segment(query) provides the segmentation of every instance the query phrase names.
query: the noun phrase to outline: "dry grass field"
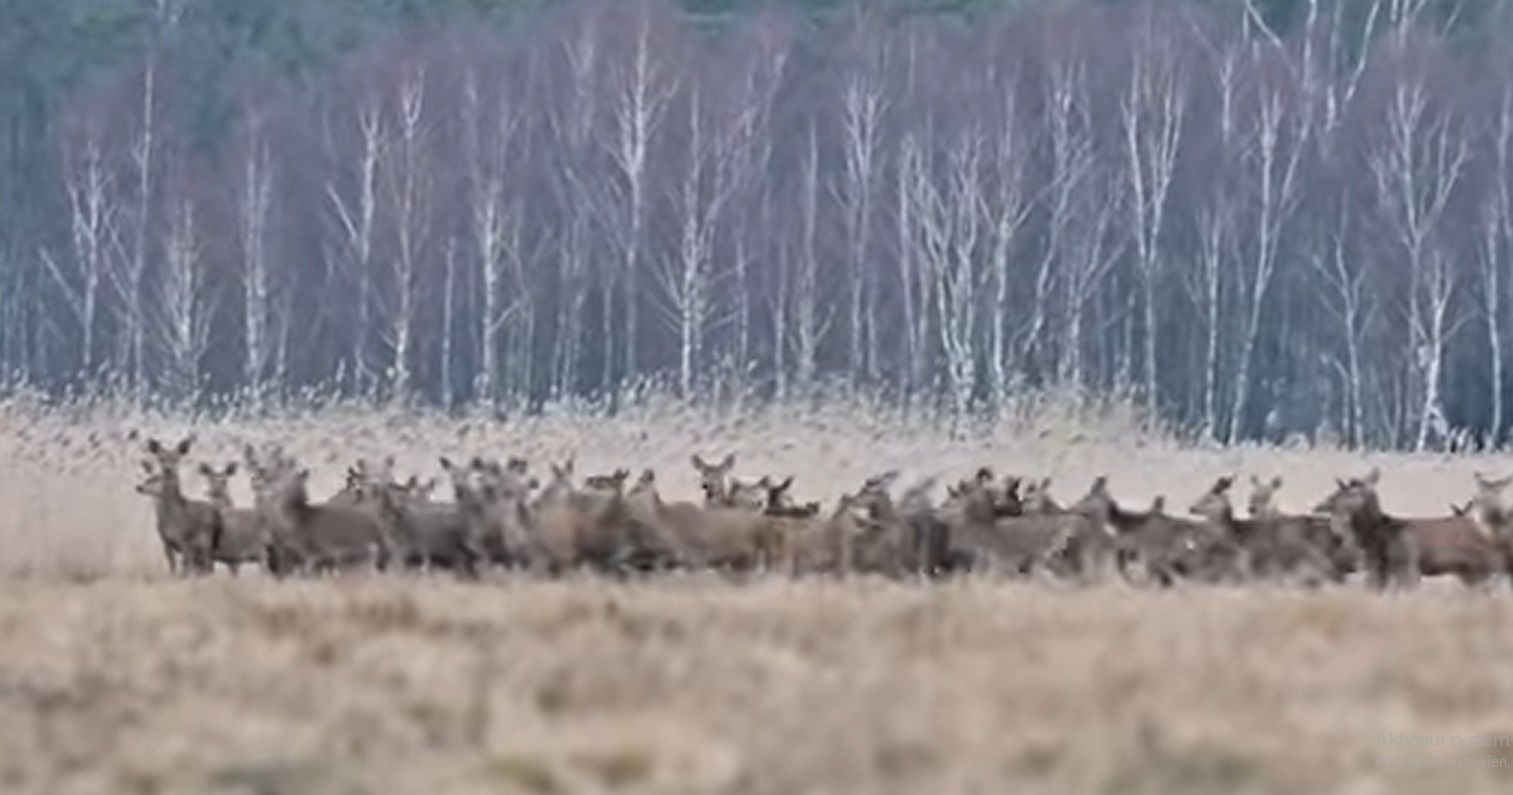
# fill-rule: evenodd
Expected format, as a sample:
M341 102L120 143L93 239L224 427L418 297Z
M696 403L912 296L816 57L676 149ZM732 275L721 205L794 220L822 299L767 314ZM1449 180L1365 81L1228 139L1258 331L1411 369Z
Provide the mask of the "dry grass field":
M134 492L140 450L126 436L199 434L193 461L230 459L243 443L278 439L315 470L317 495L333 488L347 461L394 452L402 473L435 474L437 455L523 454L537 461L576 455L580 472L653 465L670 496L695 495L689 453L738 451L740 473L795 475L797 498L830 500L883 469L956 479L977 465L1056 478L1058 497L1076 500L1094 474L1108 473L1116 495L1135 505L1164 493L1180 511L1220 473L1284 475L1284 506L1299 511L1329 491L1331 478L1381 465L1387 510L1436 515L1470 494L1472 471L1513 471L1513 461L1498 457L1372 456L1317 449L1191 449L1134 429L1126 418L1034 409L994 427L953 435L858 405L796 412L693 413L657 404L612 421L564 415L504 423L351 409L254 421L196 422L109 408L47 409L14 401L0 407L0 791L11 793L804 793L953 793L1506 792L1513 788L1513 595L1505 584L1475 593L1447 581L1383 597L1354 584L1309 592L1271 588L1083 589L1052 583L725 580L711 576L673 576L633 583L395 576L275 582L256 574L179 582L165 575L147 500Z

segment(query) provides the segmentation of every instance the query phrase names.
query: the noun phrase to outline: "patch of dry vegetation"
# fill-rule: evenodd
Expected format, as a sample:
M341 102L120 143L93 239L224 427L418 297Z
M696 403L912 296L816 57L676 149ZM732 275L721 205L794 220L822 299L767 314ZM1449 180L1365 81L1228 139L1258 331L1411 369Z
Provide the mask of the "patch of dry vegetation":
M441 579L386 579L278 584L260 579L70 585L20 581L0 586L0 786L8 792L898 792L1506 792L1512 772L1480 766L1406 770L1392 766L1414 758L1488 760L1513 754L1511 749L1409 751L1383 742L1384 734L1507 735L1513 699L1505 662L1513 655L1513 601L1457 591L1384 598L1351 588L1320 592L1179 590L1165 593L960 583L927 588L880 582L730 584L696 577L630 585L592 581L466 586Z
M232 460L243 444L277 440L314 469L314 494L334 492L343 467L356 457L397 454L400 473L435 473L437 456L522 455L540 462L576 454L581 472L652 466L669 498L698 496L689 454L738 451L743 474L795 475L797 498L830 500L885 468L958 479L985 462L1001 471L1053 476L1060 497L1074 500L1094 475L1107 473L1118 496L1137 505L1163 493L1183 508L1221 473L1284 475L1283 508L1301 511L1329 491L1335 476L1381 465L1389 511L1437 515L1472 493L1471 472L1505 469L1499 457L1363 456L1325 449L1186 449L1115 416L1037 410L961 434L864 406L831 404L809 410L695 411L654 403L613 421L569 414L506 423L356 409L204 424L102 407L66 411L11 402L0 410L0 791L21 793L926 792L1182 793L1508 791L1513 771L1491 766L1513 749L1404 748L1382 738L1513 735L1513 602L1505 587L1472 592L1447 582L1385 597L1354 586L1318 590L1180 588L1167 592L1041 584L840 582L672 576L627 585L590 578L550 582L493 576L473 585L442 577L399 576L274 582L259 575L177 582L166 578L148 500L135 493L140 445L125 441L129 429L163 438L198 433L193 461ZM246 505L245 482L231 496Z

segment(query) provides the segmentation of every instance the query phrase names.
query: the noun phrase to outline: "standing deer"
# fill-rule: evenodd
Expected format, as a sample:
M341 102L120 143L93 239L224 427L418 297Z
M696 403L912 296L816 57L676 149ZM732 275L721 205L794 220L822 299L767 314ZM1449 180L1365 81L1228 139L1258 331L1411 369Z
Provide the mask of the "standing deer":
M529 565L530 515L526 505L534 481L525 476L524 462L517 468L513 459L510 467L501 467L495 462L475 458L466 469L443 457L440 464L453 481L455 499L465 527L465 542L472 556L480 562L512 568Z
M1342 580L1360 567L1361 552L1349 532L1337 532L1333 521L1327 516L1284 514L1276 504L1275 496L1282 486L1283 480L1279 475L1265 482L1251 475L1252 490L1248 502L1249 518L1278 526L1277 532L1304 540L1324 552L1333 565L1336 579Z
M1373 470L1366 478L1337 481L1337 490L1317 506L1316 511L1330 515L1340 527L1351 533L1364 554L1366 567L1371 583L1378 588L1415 585L1420 576L1454 574L1469 586L1484 583L1494 575L1509 571L1509 547L1486 532L1474 518L1455 516L1435 518L1406 519L1390 516L1382 509L1376 488L1380 479L1380 470Z
M156 439L149 439L145 447L154 460L141 462L147 479L135 490L154 499L157 528L169 570L173 573L208 573L212 567L211 550L220 531L220 521L214 507L205 502L188 499L182 491L179 469L182 460L190 451L195 438L191 435L172 447L165 446Z
M413 475L407 482L384 484L378 492L381 519L387 524L390 558L403 567L424 570L449 569L468 577L476 576L478 557L469 543L469 524L467 514L459 505L433 502L429 496L435 481L422 482Z
M1234 482L1234 477L1226 476L1218 479L1210 489L1191 506L1190 512L1205 519L1222 533L1238 542L1244 551L1244 567L1250 575L1269 580L1298 581L1308 584L1318 584L1325 581L1339 581L1341 574L1324 550L1299 533L1300 524L1261 519L1236 519L1228 493Z
M392 544L384 524L373 511L340 504L314 504L310 502L307 489L309 471L302 469L289 476L279 489L278 510L288 535L283 544L293 549L304 571L324 571L355 568L365 565L384 567L388 560Z
M1129 563L1139 562L1146 579L1167 586L1180 579L1214 582L1236 578L1240 564L1237 546L1205 524L1171 517L1164 512L1164 501L1158 498L1149 511L1143 513L1126 511L1109 495L1106 476L1098 476L1088 492L1071 510L1097 522L1116 538L1121 571L1129 578Z
M240 509L235 507L230 496L230 480L236 473L238 466L234 461L219 469L207 464L200 464L199 472L207 481L207 500L219 513L221 528L212 552L213 561L223 564L235 575L243 563L264 563L268 537L268 529L262 513L255 509Z

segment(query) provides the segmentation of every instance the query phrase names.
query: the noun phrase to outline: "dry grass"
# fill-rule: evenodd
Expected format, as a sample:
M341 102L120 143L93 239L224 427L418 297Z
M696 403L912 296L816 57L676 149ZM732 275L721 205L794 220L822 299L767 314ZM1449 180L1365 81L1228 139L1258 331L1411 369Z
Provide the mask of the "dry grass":
M1352 589L1322 593L1060 592L1040 586L756 583L743 587L693 580L634 585L581 582L465 586L437 580L277 584L221 581L191 582L0 585L0 787L9 792L129 793L460 792L1032 792L1087 793L1507 792L1513 772L1483 767L1393 768L1407 760L1488 762L1513 755L1513 748L1406 750L1383 742L1383 734L1507 736L1513 705L1513 600L1454 592L1382 599Z
M646 583L490 581L476 586L419 577L275 584L257 576L183 583L165 580L146 500L133 493L138 452L124 441L127 428L172 437L192 423L102 407L72 412L3 403L0 407L0 790L8 793L791 792L992 792L1117 793L1509 791L1513 771L1488 766L1513 748L1403 748L1383 736L1513 735L1513 603L1505 587L1481 593L1438 582L1410 595L1381 597L1351 587L1311 593L1269 590L1079 591L1052 585L729 582L685 577ZM398 453L401 471L434 472L436 454L525 454L537 460L577 454L582 472L654 465L672 496L694 496L689 453L739 450L741 472L797 474L799 499L830 498L883 468L957 478L984 461L1006 471L1055 475L1062 499L1075 498L1094 474L1108 472L1118 495L1137 505L1163 492L1181 509L1221 471L1286 476L1285 507L1299 510L1329 490L1330 477L1382 464L1388 509L1434 515L1470 493L1470 472L1507 469L1500 458L1366 457L1323 450L1185 450L1116 418L1035 412L956 441L934 427L850 405L793 413L703 413L656 404L613 422L565 415L509 424L351 410L262 421L199 424L198 459L231 457L243 442L281 439L316 470L318 494L354 456Z

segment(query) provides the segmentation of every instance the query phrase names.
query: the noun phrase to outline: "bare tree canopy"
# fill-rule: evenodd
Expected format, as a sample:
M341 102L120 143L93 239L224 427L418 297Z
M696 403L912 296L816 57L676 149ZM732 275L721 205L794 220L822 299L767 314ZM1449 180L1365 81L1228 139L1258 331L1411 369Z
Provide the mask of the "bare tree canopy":
M695 399L847 389L956 416L993 412L1024 395L1130 400L1190 435L1221 442L1302 435L1354 445L1422 449L1501 444L1507 433L1507 301L1513 265L1513 63L1506 4L1428 0L1331 0L860 4L820 13L749 11L741 3L581 2L545 9L505 1L464 12L445 3L409 22L331 2L237 5L274 35L262 39L217 3L159 2L123 16L124 43L86 61L87 18L29 0L0 12L0 155L0 379L6 389L125 393L139 399L280 401L306 393L530 410L556 400L621 400L653 387ZM16 22L55 50L12 36Z

